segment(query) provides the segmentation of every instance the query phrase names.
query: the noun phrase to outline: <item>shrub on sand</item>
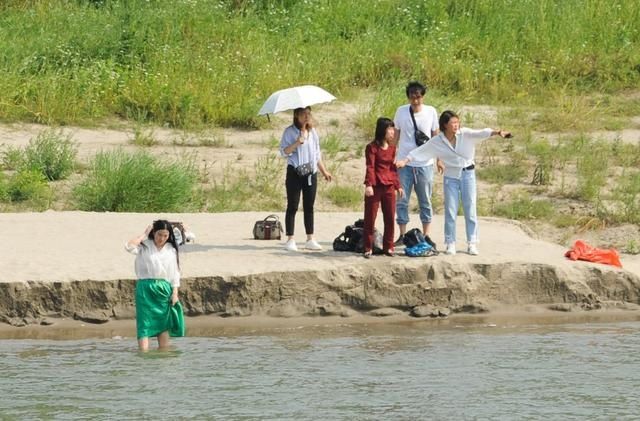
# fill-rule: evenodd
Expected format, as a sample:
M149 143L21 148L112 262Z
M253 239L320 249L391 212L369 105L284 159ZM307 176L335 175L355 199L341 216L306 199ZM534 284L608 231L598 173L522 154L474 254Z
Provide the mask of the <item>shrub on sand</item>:
M31 169L22 169L15 174L10 178L7 188L7 192L10 199L14 202L26 201L29 200L35 203L41 203L48 202L51 196L51 190L44 175L37 170Z
M64 135L61 131L57 131L53 129L42 130L36 138L31 139L24 151L24 160L23 164L27 168L41 172L49 181L58 180L66 178L73 172L77 153L77 147L71 139L70 135Z
M80 209L91 211L147 212L187 211L192 205L193 190L199 174L191 160L169 160L157 158L145 152L130 154L120 150L98 153L90 165L84 180L73 190Z
M9 146L3 150L0 156L1 156L2 169L9 170L18 170L22 165L24 161L24 151L18 147Z
M495 214L502 217L519 220L528 219L548 219L552 216L554 212L552 203L547 200L534 200L526 193L517 194L513 200L500 203L495 207Z
M0 202L5 202L9 200L8 185L5 174L2 172L0 172Z

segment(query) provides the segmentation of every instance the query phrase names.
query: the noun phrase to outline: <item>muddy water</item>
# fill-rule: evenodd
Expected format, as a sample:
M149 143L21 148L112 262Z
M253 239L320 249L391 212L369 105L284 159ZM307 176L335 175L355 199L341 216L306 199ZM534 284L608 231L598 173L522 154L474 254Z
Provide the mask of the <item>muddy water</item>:
M568 323L489 323L480 319L470 323L411 323L304 326L259 330L243 329L231 333L218 330L195 329L192 336L175 341L172 352L138 354L131 338L49 340L45 339L0 339L0 419L200 419L242 420L255 419L349 419L637 419L640 387L640 321Z

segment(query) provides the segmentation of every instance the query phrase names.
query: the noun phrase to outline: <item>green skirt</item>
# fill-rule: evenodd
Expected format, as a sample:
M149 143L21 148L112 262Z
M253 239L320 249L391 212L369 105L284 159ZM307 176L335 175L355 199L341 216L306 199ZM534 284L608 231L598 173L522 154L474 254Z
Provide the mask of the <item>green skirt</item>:
M181 337L185 335L184 315L181 303L178 301L175 305L171 306L171 299L172 289L171 285L168 281L161 279L142 279L137 281L136 286L136 316L137 338L154 337L166 331L173 337Z

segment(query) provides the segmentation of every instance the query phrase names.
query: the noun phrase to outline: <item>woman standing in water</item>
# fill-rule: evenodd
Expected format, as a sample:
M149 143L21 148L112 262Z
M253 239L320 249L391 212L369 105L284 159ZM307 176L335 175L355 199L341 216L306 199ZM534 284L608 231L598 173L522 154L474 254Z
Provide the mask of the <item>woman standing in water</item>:
M169 336L179 337L184 336L185 332L183 310L178 298L178 289L180 285L179 259L178 248L171 224L166 220L157 220L145 230L143 234L128 241L125 246L126 250L136 255L135 270L137 279L136 286L136 324L139 349L146 352L149 347L149 337L157 337L158 346L161 350L169 348Z

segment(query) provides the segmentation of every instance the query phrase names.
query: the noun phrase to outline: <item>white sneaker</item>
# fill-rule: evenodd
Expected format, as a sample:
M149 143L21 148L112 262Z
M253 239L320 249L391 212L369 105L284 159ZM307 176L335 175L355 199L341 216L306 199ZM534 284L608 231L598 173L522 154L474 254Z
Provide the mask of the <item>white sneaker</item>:
M185 238L186 242L191 242L189 243L195 242L196 238L196 237L194 233L189 231L185 231Z
M473 255L479 255L479 252L475 243L469 243L468 248L468 254Z
M291 239L286 242L285 247L286 250L294 252L299 250L298 249L296 243L294 239Z
M306 243L305 248L309 250L314 250L318 251L322 250L322 246L316 241L313 239L306 241Z
M446 245L446 249L445 253L449 255L455 255L456 253L456 248L455 243L451 243Z

